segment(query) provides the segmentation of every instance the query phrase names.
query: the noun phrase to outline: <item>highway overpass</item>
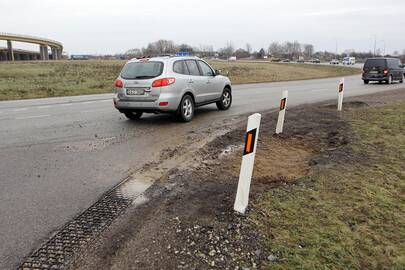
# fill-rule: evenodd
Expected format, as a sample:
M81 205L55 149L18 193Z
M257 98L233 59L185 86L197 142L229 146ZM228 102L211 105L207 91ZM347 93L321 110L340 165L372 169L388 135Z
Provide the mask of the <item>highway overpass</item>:
M33 55L24 57L20 57L19 51L14 51L12 42L21 42L35 44L39 45L39 60L59 60L62 56L63 46L60 42L44 38L36 37L32 36L4 33L0 33L0 40L4 40L7 41L7 50L0 50L0 61L5 60L9 61L22 60L34 60L38 59L37 54ZM51 51L51 55L49 55L49 47ZM16 58L16 52L19 55Z

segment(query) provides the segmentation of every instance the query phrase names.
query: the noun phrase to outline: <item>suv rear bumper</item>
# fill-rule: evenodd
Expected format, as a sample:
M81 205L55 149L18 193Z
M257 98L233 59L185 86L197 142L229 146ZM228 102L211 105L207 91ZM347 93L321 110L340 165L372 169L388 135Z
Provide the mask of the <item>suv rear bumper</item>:
M380 75L364 76L363 74L362 79L362 80L371 81L386 81L388 80L388 76Z
M117 96L113 98L115 108L118 110L135 110L147 112L173 112L177 110L179 105L180 101L177 96L174 96L170 94L161 94L157 100L153 101L141 101L126 99L119 99ZM167 105L161 106L163 102L168 104Z

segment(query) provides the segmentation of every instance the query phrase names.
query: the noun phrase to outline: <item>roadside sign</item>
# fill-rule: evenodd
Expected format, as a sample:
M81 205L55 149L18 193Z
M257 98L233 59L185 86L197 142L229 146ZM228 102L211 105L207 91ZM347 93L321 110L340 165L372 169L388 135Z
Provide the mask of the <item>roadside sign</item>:
M337 110L340 111L342 110L343 100L345 85L344 78L342 78L339 84L338 89L338 106Z
M285 116L287 104L288 95L288 91L283 91L282 93L282 97L280 103L279 114L276 129L276 134L278 134L283 132L283 128Z
M244 214L248 205L251 179L253 172L254 163L258 138L259 134L259 130L261 118L261 114L256 113L248 117L247 131L245 138L245 146L243 155L238 185L236 197L234 205L234 210L242 214Z

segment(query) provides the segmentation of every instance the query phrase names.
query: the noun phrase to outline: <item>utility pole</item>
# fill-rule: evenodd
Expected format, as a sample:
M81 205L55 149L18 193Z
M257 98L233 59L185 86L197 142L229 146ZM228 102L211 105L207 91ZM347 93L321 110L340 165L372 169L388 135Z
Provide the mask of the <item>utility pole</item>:
M373 54L375 58L376 54L376 44L377 46L376 42L377 44L376 38L377 40L376 35L374 35L374 54Z
M336 48L335 55L335 59L338 59L337 55L338 57L338 42L336 39Z
M384 47L383 52L383 56L387 55L386 54L386 44L385 40L381 40L382 43L383 41Z

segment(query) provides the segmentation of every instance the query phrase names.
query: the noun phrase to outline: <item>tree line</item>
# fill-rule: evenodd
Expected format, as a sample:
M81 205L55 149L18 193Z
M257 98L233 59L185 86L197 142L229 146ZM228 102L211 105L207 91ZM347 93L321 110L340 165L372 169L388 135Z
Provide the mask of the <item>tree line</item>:
M298 59L302 58L307 59L314 58L318 58L322 60L329 60L335 58L341 59L347 56L355 57L360 59L364 59L376 56L383 56L379 50L376 55L370 52L358 52L352 51L339 54L326 51L320 51L316 52L313 44L303 44L297 41L275 42L270 43L269 48L262 48L258 51L253 51L251 46L248 42L245 47L236 49L232 42L228 42L225 46L215 51L213 45L206 45L192 46L188 44L177 44L173 41L169 40L161 39L154 42L150 42L146 47L140 48L134 48L127 51L122 57L129 58L147 56L170 54L174 54L177 52L188 52L203 57L215 57L227 59L233 56L237 57L238 59L249 58L255 58L259 59L268 57L284 59ZM405 49L401 57L405 62ZM400 55L397 51L395 55Z
M181 44L179 45L170 40L161 39L157 41L148 43L147 47L139 48L134 48L127 51L125 55L133 57L138 57L152 55L173 54L180 51L183 52L188 52L197 54L203 57L212 56L216 56L222 58L228 58L234 56L238 58L247 58L251 57L258 58L262 58L269 55L276 57L295 58L302 56L312 57L314 50L314 46L310 44L300 44L298 41L281 43L275 42L271 43L268 49L262 48L258 51L252 51L252 47L249 43L243 48L234 49L235 48L232 42L228 42L225 46L215 51L213 45L201 45L197 47L186 44Z

